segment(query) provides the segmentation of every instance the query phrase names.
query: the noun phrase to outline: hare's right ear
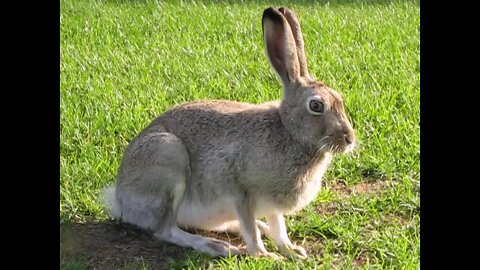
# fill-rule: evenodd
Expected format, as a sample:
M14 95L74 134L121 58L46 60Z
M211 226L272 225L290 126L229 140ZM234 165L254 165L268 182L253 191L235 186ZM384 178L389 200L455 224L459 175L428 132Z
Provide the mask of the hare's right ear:
M295 42L292 31L286 19L282 13L271 7L263 11L262 23L265 47L270 64L280 77L284 85L288 85L300 78L300 69Z

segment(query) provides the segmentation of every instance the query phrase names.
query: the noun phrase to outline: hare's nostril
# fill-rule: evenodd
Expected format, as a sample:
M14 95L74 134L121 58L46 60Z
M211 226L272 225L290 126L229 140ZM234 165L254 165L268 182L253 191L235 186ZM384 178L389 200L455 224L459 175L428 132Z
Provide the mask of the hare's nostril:
M344 134L344 138L347 143L350 144L353 142L353 138L347 134Z

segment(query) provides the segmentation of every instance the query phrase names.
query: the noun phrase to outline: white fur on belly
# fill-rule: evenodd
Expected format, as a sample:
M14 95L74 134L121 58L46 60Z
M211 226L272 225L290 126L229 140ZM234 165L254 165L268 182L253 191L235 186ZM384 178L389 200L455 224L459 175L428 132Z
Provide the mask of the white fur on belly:
M183 201L178 211L177 220L178 225L185 228L194 228L208 230L212 230L227 222L236 220L235 209L233 200L229 198L223 198L207 206L202 205L200 202L189 202Z
M238 221L233 198L223 198L209 205L208 207L201 204L200 202L188 203L184 201L180 206L177 216L177 223L180 227L187 228L193 228L206 230L223 231L230 227L232 221ZM270 215L274 213L280 213L278 208L269 200L264 198L257 198L257 204L253 211L255 211L254 215L256 219Z

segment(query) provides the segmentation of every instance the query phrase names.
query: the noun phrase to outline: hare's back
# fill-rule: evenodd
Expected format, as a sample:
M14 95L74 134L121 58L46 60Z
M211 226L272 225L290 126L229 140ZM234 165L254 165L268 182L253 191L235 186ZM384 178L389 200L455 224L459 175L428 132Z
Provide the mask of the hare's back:
M179 133L189 133L184 135L195 135L190 132L195 132L208 133L212 135L226 132L231 129L237 130L234 133L241 133L247 129L250 133L252 129L261 128L265 128L264 126L273 122L277 123L280 119L278 113L279 102L271 102L260 104L255 104L224 100L206 100L202 101L195 101L181 104L166 112L150 124L149 128L160 125L166 128L173 133L184 137Z
M272 132L280 136L282 128L282 123L278 111L278 103L273 102L261 104L254 104L231 101L217 100L209 100L207 101L197 101L179 105L168 111L154 121L146 130L154 131L158 129L167 131L180 138L189 151L192 158L200 157L203 155L212 155L218 151L226 151L226 149L234 149L241 146L256 148L254 144L263 145L267 144L259 139L269 137L266 133Z
M251 110L255 111L264 108L267 103L263 104L255 104L243 102L224 100L200 100L198 101L194 101L181 104L177 106L172 109L173 111L184 110L200 110L215 111L221 113L236 113Z

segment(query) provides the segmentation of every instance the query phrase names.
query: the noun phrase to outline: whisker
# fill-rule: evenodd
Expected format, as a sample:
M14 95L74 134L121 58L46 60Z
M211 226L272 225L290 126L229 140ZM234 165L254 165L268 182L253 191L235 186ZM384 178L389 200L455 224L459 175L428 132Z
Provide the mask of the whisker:
M320 152L324 150L324 149L328 149L328 147L331 147L331 142L326 141L331 138L332 135L327 135L325 136L319 140L318 145L320 145L320 149L319 147L318 152Z
M325 143L324 145L323 145L320 147L318 152L320 152L324 150L327 146Z
M321 138L319 142L320 143L324 140L328 139L330 136L326 136L322 138Z

